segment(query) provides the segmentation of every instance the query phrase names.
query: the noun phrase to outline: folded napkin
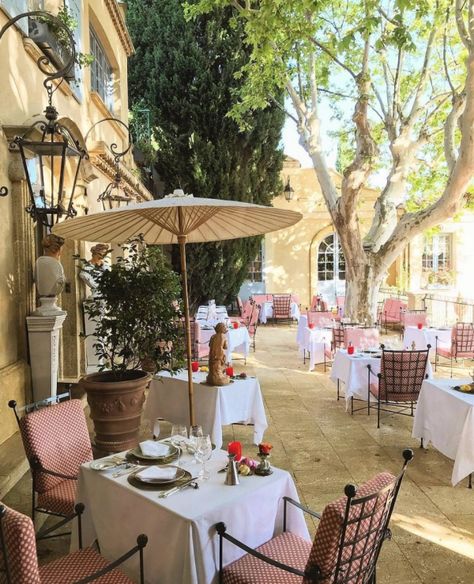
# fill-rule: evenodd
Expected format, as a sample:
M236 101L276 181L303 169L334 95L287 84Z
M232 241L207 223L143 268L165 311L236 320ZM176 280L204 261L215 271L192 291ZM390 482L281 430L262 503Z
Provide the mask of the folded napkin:
M171 480L176 477L177 467L166 467L150 466L136 474L137 477L144 480Z
M158 442L151 440L147 440L140 443L140 448L143 455L148 456L156 456L158 457L163 456L167 456L169 453L169 445Z

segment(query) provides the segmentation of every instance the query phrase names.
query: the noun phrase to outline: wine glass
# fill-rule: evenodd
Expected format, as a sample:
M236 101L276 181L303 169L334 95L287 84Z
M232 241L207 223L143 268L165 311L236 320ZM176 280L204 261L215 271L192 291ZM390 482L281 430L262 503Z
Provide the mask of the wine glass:
M186 445L184 441L188 438L187 430L186 426L181 424L173 424L172 426L170 439L172 443L178 450L178 459L177 464L179 465L180 461L180 457L184 446Z
M202 437L203 433L202 426L198 425L195 425L190 427L189 431L189 435L190 445L192 449L192 453L194 453L197 447L197 442L198 438Z
M158 440L160 433L160 419L158 418L157 417L153 423L152 432L153 440Z
M196 450L194 455L197 461L201 463L202 467L199 473L199 477L204 480L208 480L210 478L210 474L206 467L206 462L211 458L212 454L212 445L211 440L209 435L205 435L197 438Z

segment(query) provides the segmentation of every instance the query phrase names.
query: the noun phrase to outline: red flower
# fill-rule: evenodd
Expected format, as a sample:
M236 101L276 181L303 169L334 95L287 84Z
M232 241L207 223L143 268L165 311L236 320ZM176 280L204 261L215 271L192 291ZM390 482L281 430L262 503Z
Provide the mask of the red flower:
M273 447L270 443L260 443L258 446L260 455L261 454L265 454L267 455L269 454Z

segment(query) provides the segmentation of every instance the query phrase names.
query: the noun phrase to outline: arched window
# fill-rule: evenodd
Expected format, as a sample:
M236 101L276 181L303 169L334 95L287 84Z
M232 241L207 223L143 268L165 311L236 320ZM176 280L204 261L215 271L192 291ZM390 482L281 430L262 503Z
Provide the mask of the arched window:
M336 234L331 234L321 241L318 250L318 257L317 261L318 269L318 282L340 280L345 280L345 260L344 255Z

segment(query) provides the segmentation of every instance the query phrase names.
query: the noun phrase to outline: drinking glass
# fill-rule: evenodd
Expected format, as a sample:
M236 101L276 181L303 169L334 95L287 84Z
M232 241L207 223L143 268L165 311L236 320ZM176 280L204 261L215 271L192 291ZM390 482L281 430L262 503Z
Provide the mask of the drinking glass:
M199 478L200 476L203 480L207 480L210 478L210 474L206 467L206 462L211 458L212 454L212 445L211 440L209 435L197 437L197 443L196 447L195 456L196 460L202 464L202 467L199 473Z
M179 466L182 451L186 443L183 444L183 439L187 439L188 435L186 426L181 424L172 424L171 436L170 438L172 443L178 450L178 459L177 463Z
M158 440L160 433L160 422L159 418L156 418L153 424L152 432L153 438L154 440Z

